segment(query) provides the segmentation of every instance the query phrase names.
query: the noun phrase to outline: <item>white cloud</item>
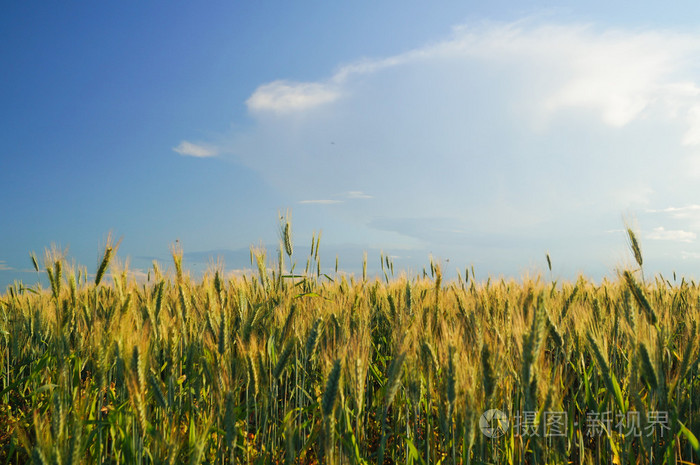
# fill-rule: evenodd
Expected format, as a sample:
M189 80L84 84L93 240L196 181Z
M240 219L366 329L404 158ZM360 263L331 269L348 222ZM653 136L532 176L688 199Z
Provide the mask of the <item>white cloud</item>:
M655 192L652 188L637 183L635 184L630 184L624 188L612 189L611 192L611 196L616 200L618 204L633 207L649 204Z
M700 91L699 85L678 74L687 66L689 57L700 53L700 37L663 31L640 32L617 29L601 31L588 24L535 24L524 20L505 24L464 25L455 28L453 37L438 43L382 59L364 60L341 67L328 79L315 82L293 82L281 80L261 85L246 102L251 111L270 111L280 114L304 110L337 101L360 77L377 74L390 68L441 61L462 62L476 61L493 65L524 68L523 84L530 83L534 73L541 82L530 90L538 102L540 117L551 118L560 110L568 108L592 109L598 112L602 121L614 127L624 126L640 116L652 105L660 104L679 117L686 119L688 129L682 143L700 146L700 106L696 105Z
M7 265L5 261L0 260L0 271L8 271L13 270L15 269Z
M249 109L254 112L271 112L281 114L307 109L332 102L339 98L340 94L329 85L324 83L303 83L284 81L275 81L258 87L246 102Z
M646 238L654 240L661 240L683 242L691 242L695 240L697 235L693 232L686 231L680 230L667 230L663 227L658 227L653 229L650 233L646 234Z
M326 205L342 203L342 201L338 200L323 199L320 199L316 200L303 200L298 203L303 204L317 204Z
M132 280L138 283L143 283L147 282L149 277L150 277L150 273L141 269L129 269L127 272L127 279Z
M370 195L366 194L362 191L348 191L346 194L346 198L351 199L369 199L374 198Z
M218 155L218 151L217 149L207 145L196 144L186 141L182 141L178 146L173 148L173 150L181 155L186 156L191 156L201 158L214 157Z
M700 105L695 105L688 110L687 115L688 125L689 127L683 138L683 143L686 145L700 145Z
M652 210L648 210L648 212L653 213L669 213L672 217L682 219L691 218L695 217L700 214L700 205L696 204L686 205L688 206L678 207L670 207L663 209Z
M612 246L625 244L624 237L602 233L622 226L621 213L634 214L654 205L682 205L689 199L700 198L700 188L688 165L700 157L700 72L700 34L681 34L662 30L602 29L594 25L526 22L469 24L456 29L450 38L400 54L347 64L313 82L276 81L262 84L246 101L254 123L232 134L227 152L235 154L236 161L259 173L266 183L307 204L338 204L318 221L337 221L358 226L339 241L368 237L378 245L384 240L410 240L433 251L451 246L467 258L473 255L460 230L480 238L492 238L489 248L510 241L515 250L527 238L538 241L537 258L542 248L555 249L555 242L574 237L585 247L567 252L589 260L607 254ZM700 229L700 211L666 211L665 229L650 231L651 239L691 241ZM418 221L416 228L380 228L376 219ZM427 218L442 218L438 232L422 233ZM679 220L682 214L692 215L693 225ZM368 197L371 192L372 202L349 201ZM487 252L473 250L474 257Z
M567 53L571 56L563 61L572 73L559 89L548 99L547 106L554 110L567 107L576 107L597 109L605 123L617 127L626 125L639 116L651 105L660 100L675 103L677 99L687 93L687 89L679 84L673 74L681 67L684 56L698 52L700 45L696 37L659 32L642 32L610 31L599 33L589 30L582 30L562 43L548 45L560 54Z
M226 270L224 274L226 280L227 279L238 279L251 274L251 270L249 269L239 268L241 269L238 269Z

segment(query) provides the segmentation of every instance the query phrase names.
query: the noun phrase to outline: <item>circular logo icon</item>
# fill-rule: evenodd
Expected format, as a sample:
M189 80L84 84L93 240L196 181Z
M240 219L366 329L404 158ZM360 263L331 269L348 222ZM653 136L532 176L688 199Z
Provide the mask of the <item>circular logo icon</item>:
M484 412L479 419L479 426L482 434L490 438L498 438L505 434L509 426L508 416L502 411L498 409L491 409Z

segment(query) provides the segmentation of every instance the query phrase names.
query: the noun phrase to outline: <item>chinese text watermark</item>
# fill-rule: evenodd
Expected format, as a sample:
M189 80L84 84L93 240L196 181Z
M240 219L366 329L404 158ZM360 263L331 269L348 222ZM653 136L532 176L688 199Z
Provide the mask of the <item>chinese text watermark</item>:
M648 411L644 417L637 411L629 411L625 413L618 413L610 411L598 412L587 412L584 421L575 421L569 418L567 411L526 411L516 412L510 417L503 411L496 409L491 409L484 412L479 419L479 428L486 437L497 438L507 433L510 427L516 436L529 437L566 437L570 428L583 430L586 436L590 437L607 435L614 432L627 437L640 437L644 435L650 437L657 434L663 437L664 433L670 429L669 422L669 416L667 411Z

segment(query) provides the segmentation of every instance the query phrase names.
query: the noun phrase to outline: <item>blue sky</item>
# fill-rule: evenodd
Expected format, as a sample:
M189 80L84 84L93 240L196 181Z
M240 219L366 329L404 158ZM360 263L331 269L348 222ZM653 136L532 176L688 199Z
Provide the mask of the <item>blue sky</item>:
M624 216L638 227L648 273L697 275L700 264L700 19L696 2L674 2L672 7L650 2L441 2L439 8L425 2L223 2L11 3L3 5L0 20L0 119L0 289L16 279L31 283L29 252L57 245L93 273L108 232L123 239L118 255L139 275L156 259L167 265L169 246L179 239L190 268L201 271L212 257L223 256L229 270L245 267L250 244L277 245L277 212L291 209L295 241L301 252L314 231L323 230L321 253L330 268L339 253L341 268L358 272L365 249L378 265L380 250L394 257L396 266L416 271L427 265L431 254L451 271L474 264L478 276L516 276L545 268L545 252L551 254L555 276L572 279L579 271L598 279L630 260L622 230Z

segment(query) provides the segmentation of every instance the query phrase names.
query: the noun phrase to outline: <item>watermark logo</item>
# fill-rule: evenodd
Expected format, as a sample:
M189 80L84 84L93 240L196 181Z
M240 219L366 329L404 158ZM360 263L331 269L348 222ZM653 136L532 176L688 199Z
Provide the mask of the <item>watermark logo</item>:
M623 413L610 411L598 412L585 412L585 419L579 416L569 419L567 411L517 411L510 417L500 409L489 409L482 414L479 420L479 426L482 434L490 438L501 438L511 427L515 436L524 437L567 437L570 427L589 437L608 435L610 431L615 431L622 436L640 437L644 434L648 437L657 436L663 437L666 431L670 430L668 411L652 411L646 412L646 421L642 421L642 415L636 411L630 411Z
M508 416L502 411L498 409L491 409L484 412L481 416L479 422L481 433L490 438L498 438L505 434L509 426Z

